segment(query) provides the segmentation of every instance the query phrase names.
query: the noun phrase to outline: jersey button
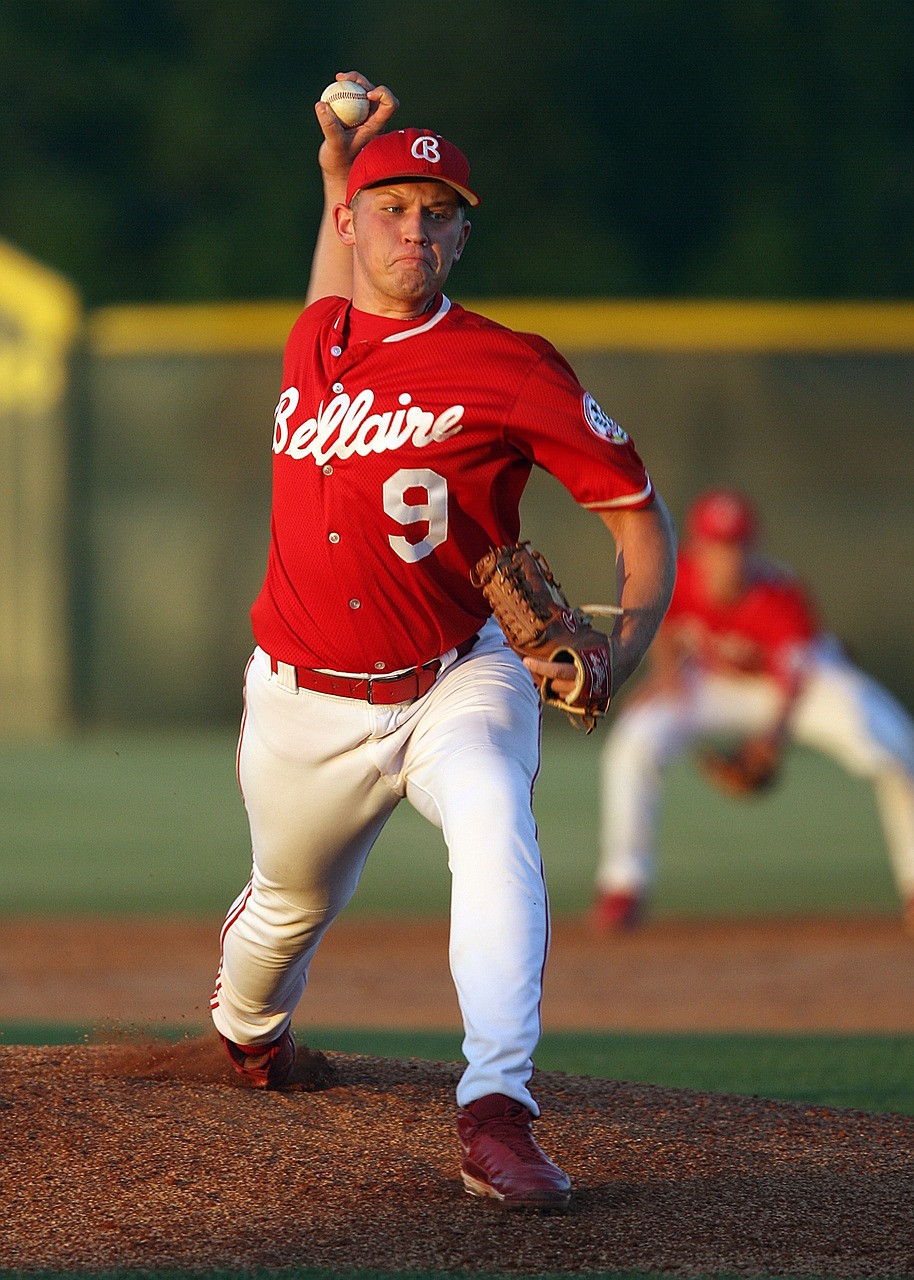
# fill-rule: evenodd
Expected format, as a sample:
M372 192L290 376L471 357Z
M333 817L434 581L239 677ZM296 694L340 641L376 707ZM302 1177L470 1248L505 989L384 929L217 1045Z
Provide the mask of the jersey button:
M374 667L375 669L380 671L385 669L386 663L378 661L380 662L375 662Z
M325 464L322 469L324 475L328 476L333 474L333 467L329 464Z
M331 355L335 357L339 357L342 353L342 347L338 345L331 346Z
M340 535L335 532L331 532L328 536L328 541L333 544L336 544L340 542Z
M342 382L334 382L332 385L332 389L334 393L338 394L343 392L344 388Z
M361 604L360 600L354 598L349 601L349 607L352 609L359 609Z

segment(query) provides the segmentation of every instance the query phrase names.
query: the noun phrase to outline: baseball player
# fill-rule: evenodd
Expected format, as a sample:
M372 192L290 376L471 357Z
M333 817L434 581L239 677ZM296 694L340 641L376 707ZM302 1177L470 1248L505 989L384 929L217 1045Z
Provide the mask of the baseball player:
M629 438L599 408L555 350L540 338L513 333L452 303L441 290L471 231L467 211L478 206L466 157L445 138L423 128L382 132L398 104L389 90L348 72L370 91L371 113L365 125L345 131L324 102L314 106L324 137L319 155L326 199L305 308L289 336L273 430L272 532L265 583L251 611L256 647L247 669L237 771L253 838L253 875L225 919L212 1016L234 1066L253 1084L270 1089L290 1082L296 1050L289 1023L306 987L310 963L323 934L353 894L372 844L398 802L405 798L444 834L452 878L450 964L464 1024L466 1068L457 1087L457 1123L466 1191L513 1205L561 1209L570 1198L570 1181L533 1140L531 1122L540 1112L529 1087L540 1029L541 986L549 936L547 896L531 801L539 764L540 701L531 674L550 676L562 694L574 683L571 664L532 661L529 670L507 644L469 572L487 549L518 539L518 503L533 464L546 467L605 522L617 545L623 617L612 640L617 685L638 665L668 604L675 569L672 525Z
M735 755L706 754L706 771L731 791L752 791L775 780L785 744L791 740L826 752L850 771L873 781L907 925L914 930L914 724L905 710L874 680L851 663L834 637L823 631L810 598L793 574L757 553L758 517L752 504L741 492L715 490L700 495L687 514L687 538L678 556L678 576L671 606L653 646L651 675L618 716L604 746L601 764L602 842L592 919L598 930L612 931L638 923L652 882L657 814L663 768L699 743L728 738L741 744Z

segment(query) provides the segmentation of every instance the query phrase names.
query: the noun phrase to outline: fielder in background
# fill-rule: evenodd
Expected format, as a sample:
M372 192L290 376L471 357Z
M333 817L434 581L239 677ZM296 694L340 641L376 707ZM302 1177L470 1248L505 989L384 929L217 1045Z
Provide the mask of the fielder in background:
M591 920L599 931L611 932L638 924L652 883L662 771L677 758L697 746L699 765L712 781L734 794L748 794L775 783L785 745L792 741L823 751L853 773L872 780L908 929L914 930L914 723L901 705L868 675L851 663L835 638L822 630L807 592L792 573L757 553L758 521L753 505L742 493L716 489L699 496L688 513L672 603L652 648L650 675L619 714L605 743L601 761L601 848ZM728 740L737 746L726 753L717 744Z
M350 73L370 94L367 121L346 129L325 102L314 107L325 138L318 154L326 195L305 308L289 336L274 426L271 541L265 583L251 611L256 648L247 670L237 770L253 838L253 875L227 916L212 1015L234 1067L254 1086L280 1088L294 1079L295 1043L290 1027L321 937L352 896L372 845L395 807L404 797L444 834L452 879L450 963L464 1025L466 1063L455 1100L466 1191L519 1207L563 1208L570 1199L570 1178L543 1153L531 1134L538 1107L530 1091L549 932L548 902L531 801L539 764L541 702L533 677L546 678L561 697L573 697L578 675L573 664L520 658L506 643L472 570L491 549L518 541L520 499L533 464L546 468L601 519L616 543L619 619L610 645L617 686L639 665L669 602L675 569L673 526L628 436L599 408L558 353L541 338L511 332L450 302L442 289L471 232L467 212L478 205L465 156L450 142L425 128L381 132L398 105L391 92Z

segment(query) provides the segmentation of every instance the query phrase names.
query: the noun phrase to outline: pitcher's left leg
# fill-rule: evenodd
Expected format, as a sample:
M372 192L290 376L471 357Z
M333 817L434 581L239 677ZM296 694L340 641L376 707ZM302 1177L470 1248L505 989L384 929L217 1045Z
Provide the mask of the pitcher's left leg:
M552 1162L533 1137L532 1126L540 1111L528 1088L541 1029L540 1002L549 935L548 899L532 809L532 792L539 765L539 701L528 674L511 652L502 649L468 658L463 667L448 673L431 698L412 737L407 762L407 795L420 811L443 828L452 876L450 962L465 1028L463 1049L468 1064L457 1088L457 1130L461 1148L461 1178L469 1195L494 1199L509 1207L563 1210L571 1199L571 1182L566 1173Z
M413 734L406 763L406 794L415 807L444 831L452 878L450 964L465 1027L464 1051L468 1064L456 1094L462 1106L487 1094L502 1094L539 1113L527 1085L533 1070L532 1055L541 1033L540 1004L549 933L547 892L532 808L533 789L539 765L540 704L530 676L510 651L472 655L445 677L434 691Z

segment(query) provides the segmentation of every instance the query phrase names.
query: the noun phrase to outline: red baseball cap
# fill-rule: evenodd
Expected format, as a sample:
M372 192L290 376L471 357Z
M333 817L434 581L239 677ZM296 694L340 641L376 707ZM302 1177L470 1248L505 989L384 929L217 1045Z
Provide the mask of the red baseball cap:
M752 503L741 493L726 489L710 490L699 496L689 510L687 517L687 528L691 537L714 541L748 544L754 541L758 532L758 519Z
M468 187L470 168L467 158L456 146L439 135L427 130L408 128L379 135L366 144L356 157L349 174L346 195L347 204L364 188L389 181L405 179L440 181L450 186L472 206L480 205L480 197Z

